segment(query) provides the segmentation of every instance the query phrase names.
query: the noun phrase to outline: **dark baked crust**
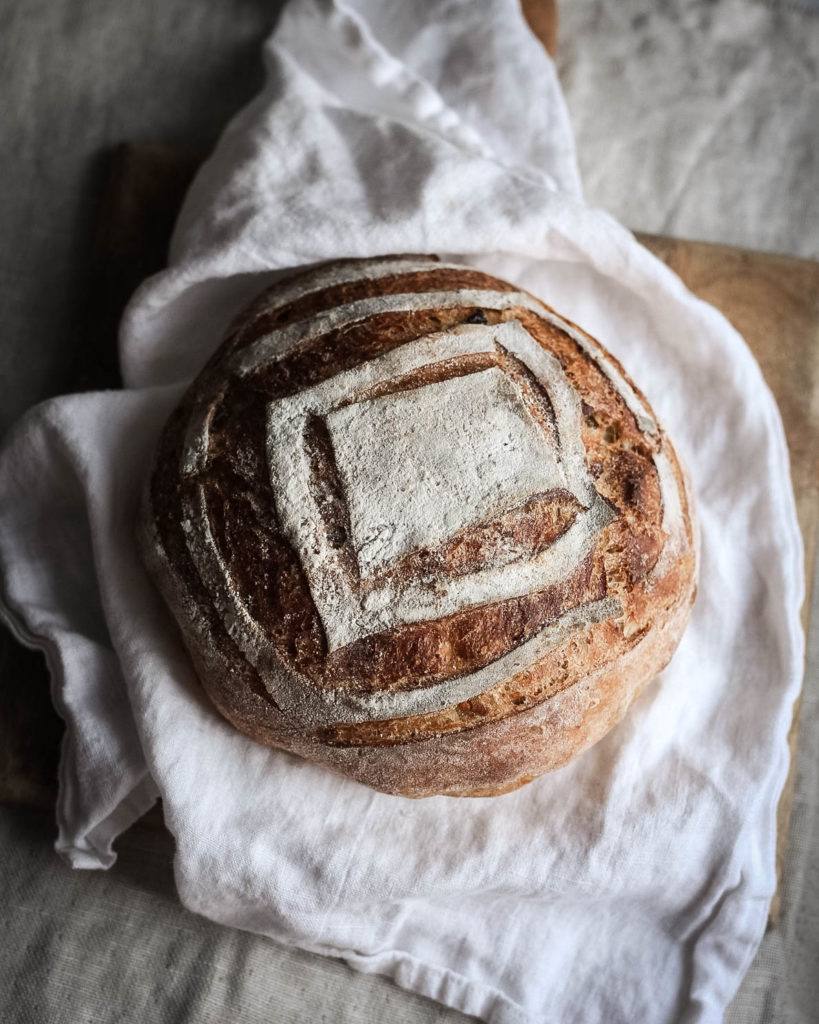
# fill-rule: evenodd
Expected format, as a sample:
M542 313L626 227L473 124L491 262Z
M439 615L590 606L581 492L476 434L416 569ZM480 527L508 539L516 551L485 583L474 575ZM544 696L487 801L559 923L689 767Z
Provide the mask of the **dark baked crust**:
M670 657L683 631L695 591L696 551L689 494L676 454L661 428L647 431L633 403L654 414L616 361L574 325L551 318L534 303L490 309L469 304L469 291L517 294L513 286L473 270L407 258L407 268L371 276L373 265L364 260L315 270L265 291L239 318L169 420L160 440L139 526L143 556L177 620L206 692L224 715L252 738L324 763L384 791L409 795L482 795L509 790L563 763L601 736ZM516 320L543 349L556 357L581 403L585 466L612 514L582 558L557 582L517 596L465 606L439 618L400 623L329 651L325 630L300 558L282 527L265 455L267 407L425 336L470 323L500 324ZM579 511L577 496L554 489L468 527L439 544L412 550L385 570L395 588L416 579L450 581L487 567L515 566L544 552L569 529ZM374 713L354 721L312 721L281 706L236 637L230 617L198 562L190 508L206 494L208 527L228 589L272 647L265 671L281 671L317 693L363 695ZM385 719L378 709L378 695L409 693L479 673L568 613L608 601L617 611L599 621L581 621L537 662L450 706ZM310 336L249 372L236 374L237 362L259 339L328 311L376 297L459 291L464 305L370 312L364 319ZM503 350L436 362L361 392L358 402L499 366L513 380L528 411L547 433L554 428L549 396L524 364ZM305 427L312 486L344 572L358 580L349 519L327 428L318 416ZM208 411L207 451L196 471L181 473L192 427ZM669 535L669 502L658 473L659 459L667 467L665 487L674 486L680 521L675 538Z

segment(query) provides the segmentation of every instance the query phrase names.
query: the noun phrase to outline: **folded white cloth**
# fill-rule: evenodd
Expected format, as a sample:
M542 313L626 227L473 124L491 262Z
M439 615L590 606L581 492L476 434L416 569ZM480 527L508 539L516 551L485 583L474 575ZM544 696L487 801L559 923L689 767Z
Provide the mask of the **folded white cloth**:
M787 768L786 737L801 668L801 554L782 428L772 397L743 341L716 311L697 300L619 224L582 204L568 121L551 62L527 28L514 1L293 0L266 48L268 82L262 94L234 120L194 183L177 226L169 269L141 287L124 318L120 352L127 390L60 398L36 408L10 433L0 459L0 541L4 615L23 641L44 648L52 671L54 699L68 726L60 773L58 849L77 867L109 866L112 840L161 793L168 826L176 838L176 880L184 904L214 919L392 976L399 984L490 1021L718 1021L760 941L774 884L775 808ZM132 536L137 493L158 431L187 382L214 348L230 316L279 272L328 258L433 251L512 279L593 333L626 364L672 434L692 474L702 529L702 582L691 625L671 665L609 736L572 765L507 796L488 800L408 800L386 796L244 738L219 717L201 693L171 619L139 563Z

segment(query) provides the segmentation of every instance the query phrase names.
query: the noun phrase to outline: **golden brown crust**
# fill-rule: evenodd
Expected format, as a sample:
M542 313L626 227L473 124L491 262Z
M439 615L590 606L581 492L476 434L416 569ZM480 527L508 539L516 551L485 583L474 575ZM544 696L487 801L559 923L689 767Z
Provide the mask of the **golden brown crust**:
M140 537L144 559L177 620L203 685L220 711L241 730L262 743L291 750L385 791L407 795L486 795L508 791L565 762L602 736L670 657L684 629L695 590L696 550L689 494L677 456L644 400L616 361L584 334L508 284L473 270L407 258L407 263L355 261L318 269L267 290L241 315L167 424L159 444L142 514ZM576 397L585 473L605 514L582 552L557 579L500 599L457 603L444 614L372 629L332 650L311 579L281 517L283 497L271 483L266 419L269 408L429 335L452 336L471 324L519 327L556 361ZM464 526L437 543L421 544L362 576L345 488L325 416L314 415L304 420L303 435L309 466L307 481L340 574L355 591L402 594L405 587L447 588L487 569L512 579L524 563L541 564L579 522L588 504L565 487L549 488ZM518 407L559 450L564 441L553 395L520 356L496 343L485 351L435 361L357 388L354 397L335 400L335 408L407 394L491 371L512 382ZM301 713L281 704L285 691L326 701L350 700L365 712L346 716ZM548 630L570 621L535 661L491 678L512 652L529 650ZM472 679L487 681L476 693L442 706L434 694ZM287 331L303 332L274 355L248 363L265 338L288 339ZM384 716L385 698L420 698L415 712ZM338 310L363 308L364 315L350 322L332 320ZM429 294L416 308L398 309L402 297ZM473 304L477 294L498 308Z

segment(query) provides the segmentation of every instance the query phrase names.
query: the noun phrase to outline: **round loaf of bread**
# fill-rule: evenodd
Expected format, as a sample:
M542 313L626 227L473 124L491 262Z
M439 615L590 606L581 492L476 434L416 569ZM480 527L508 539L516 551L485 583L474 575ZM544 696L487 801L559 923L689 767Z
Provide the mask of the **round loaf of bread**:
M272 286L239 316L164 428L146 490L138 535L146 564L176 619L203 687L220 712L247 736L326 766L384 792L410 797L499 795L563 765L603 736L671 657L687 622L695 591L697 548L690 494L678 458L647 402L615 359L590 337L530 294L476 270L427 258L395 257L331 263Z

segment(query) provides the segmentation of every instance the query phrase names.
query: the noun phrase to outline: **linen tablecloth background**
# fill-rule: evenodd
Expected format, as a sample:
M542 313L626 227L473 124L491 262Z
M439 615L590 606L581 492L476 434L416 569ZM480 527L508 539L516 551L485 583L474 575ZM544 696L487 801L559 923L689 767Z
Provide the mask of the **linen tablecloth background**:
M215 984L206 990L202 985L197 982L197 977L201 982L201 974L194 973L186 975L183 983L181 973L179 974L179 985L174 985L172 978L170 984L166 985L166 995L162 997L170 1000L183 998L183 989L189 997L193 995L204 1001L205 1008L209 1007L213 1012L217 1012L219 993L222 983L217 978ZM56 987L47 985L41 986L39 998L45 999L49 1006L57 1005L52 1001L56 991L60 991L63 988L64 980L62 985L56 973L53 977ZM752 89L754 82L759 80L753 75L745 75L746 80L744 88L746 91L740 90L740 101L742 96L747 94L747 89ZM246 997L244 1001L244 1006L241 1012L248 1013L256 1012L253 1009L253 999L248 1000ZM254 940L248 940L246 936L238 937L228 940L226 937L224 941L229 941L241 944L246 946L248 941L256 941ZM796 30L792 28L790 41L793 45L805 45L800 43ZM25 983L25 976L20 976L16 978L16 984L28 987ZM233 979L232 986L234 991L236 988L236 973L228 971ZM658 225L645 221L638 226L649 227L657 227ZM777 23L780 27L783 23L789 26L793 24L789 21L778 20ZM582 71L583 61L579 58L574 68L580 68ZM316 970L331 970L333 969L322 964L321 968L316 967ZM745 57L746 65L749 61L752 66L754 62L746 53ZM360 985L364 983L359 978L354 982L350 981L350 984ZM109 967L113 967L117 957L112 957L109 963ZM798 118L795 118L796 126L794 130L797 135L799 130ZM811 243L803 238L801 238L799 244L802 245ZM41 964L41 971L47 962L47 958L43 958ZM592 73L596 73L600 70L596 64L592 69ZM41 942L48 941L46 935L40 935ZM292 998L292 990L285 996L285 1000ZM758 15L759 18L769 18L768 13ZM700 27L701 31L708 31L708 26L702 25ZM134 986L138 986L138 982L135 974L133 981ZM293 1016L283 1016L279 1019L293 1019ZM168 977L163 977L163 984L169 981ZM391 991L389 997L385 996L383 998L395 998ZM259 990L258 1000L262 998L261 994L262 990ZM764 244L764 238L756 243L759 244ZM691 26L686 26L686 31L691 31ZM252 961L254 956L250 955L247 960ZM379 1019L375 1012L372 1019ZM60 956L64 955L64 950L60 949ZM793 223L797 223L795 214L793 218ZM145 962L141 966L144 974ZM262 950L269 948L269 946L262 946ZM645 20L640 23L645 28ZM581 139L581 158L582 156L582 137ZM724 68L726 63L723 60L722 67ZM76 984L76 979L72 979L72 983ZM410 1005L408 1002L398 1005ZM283 1012L277 1009L271 1012ZM264 951L260 954L264 959ZM240 970L240 976L244 977L244 975ZM736 95L734 101L735 105L737 101ZM19 888L13 891L19 893ZM256 1019L251 1016L246 1019ZM245 990L245 997L249 993ZM430 1013L437 1012L430 1009ZM156 1019L163 1019L159 1015ZM798 144L795 148L798 152ZM790 246L790 248L796 248L796 246ZM148 949L148 943L144 948ZM184 960L184 954L180 959ZM311 1019L308 1016L303 1019ZM188 1011L193 1013L192 1008ZM197 924L197 927L204 927ZM49 1011L56 1013L56 1010ZM763 71L765 65L763 61ZM632 223L637 222L632 219ZM713 30L713 24L710 29ZM570 92L570 101L571 99L571 90ZM302 963L307 961L298 961ZM198 1019L193 1017L190 1019ZM639 21L639 18L634 19ZM777 48L774 45L773 49ZM29 977L29 984L31 980ZM621 43L625 41L621 40ZM418 1012L421 1012L419 1008Z

